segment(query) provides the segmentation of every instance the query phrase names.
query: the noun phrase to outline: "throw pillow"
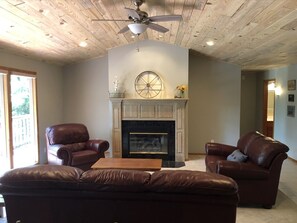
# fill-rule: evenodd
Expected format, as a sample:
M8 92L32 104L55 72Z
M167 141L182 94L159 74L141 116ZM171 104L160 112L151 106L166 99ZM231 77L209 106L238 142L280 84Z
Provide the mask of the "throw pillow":
M236 151L232 151L234 152L230 154L227 158L228 161L243 162L245 162L247 160L248 156L247 156L239 151L240 150L234 150Z

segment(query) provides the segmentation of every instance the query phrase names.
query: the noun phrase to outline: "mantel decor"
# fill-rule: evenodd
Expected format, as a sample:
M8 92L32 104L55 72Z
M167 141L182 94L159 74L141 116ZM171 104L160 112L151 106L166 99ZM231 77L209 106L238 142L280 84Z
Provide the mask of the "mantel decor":
M185 98L185 91L187 90L187 86L185 85L178 85L175 90L175 96L173 97L178 98Z
M110 92L109 95L110 98L124 98L125 97L125 93L123 92Z
M109 97L112 98L123 98L125 97L125 93L120 91L120 83L117 77L118 76L115 76L115 80L113 82L114 88L114 92L109 92Z
M141 73L136 77L134 85L135 85L135 90L137 93L137 94L143 98L153 98L157 96L162 90L162 81L161 79L155 72L151 71L145 71Z

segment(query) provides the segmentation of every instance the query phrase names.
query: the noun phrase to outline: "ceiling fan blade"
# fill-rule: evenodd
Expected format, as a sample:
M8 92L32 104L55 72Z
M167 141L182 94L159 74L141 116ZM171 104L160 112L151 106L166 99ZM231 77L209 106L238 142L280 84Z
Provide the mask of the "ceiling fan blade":
M125 26L125 27L121 29L118 33L119 34L125 33L125 32L129 31L129 27L127 26Z
M174 21L178 21L182 20L182 16L180 15L162 15L160 16L155 16L149 17L150 21L155 22L161 22Z
M170 30L166 28L157 24L151 23L149 23L148 26L148 28L152 29L159 32L164 33Z
M121 21L130 22L130 20L124 19L93 19L90 21Z
M140 17L136 10L135 9L127 8L125 6L125 8L127 11L129 16L133 18L140 19Z

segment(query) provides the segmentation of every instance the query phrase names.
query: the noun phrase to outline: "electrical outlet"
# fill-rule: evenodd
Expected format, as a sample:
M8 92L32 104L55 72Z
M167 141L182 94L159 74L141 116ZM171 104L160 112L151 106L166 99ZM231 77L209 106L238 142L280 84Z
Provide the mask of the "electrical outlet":
M211 139L211 143L214 143L215 142L214 139Z

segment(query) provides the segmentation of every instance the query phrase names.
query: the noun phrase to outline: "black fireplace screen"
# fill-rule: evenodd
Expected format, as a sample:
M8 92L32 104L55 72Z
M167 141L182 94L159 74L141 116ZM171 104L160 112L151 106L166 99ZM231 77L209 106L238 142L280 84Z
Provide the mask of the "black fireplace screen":
M132 154L168 154L168 133L146 133L130 132L129 138L130 142L129 141L130 148L129 153Z
M126 157L137 158L159 158L164 160L175 161L175 121L137 121L123 120L122 123L122 156L128 158Z

